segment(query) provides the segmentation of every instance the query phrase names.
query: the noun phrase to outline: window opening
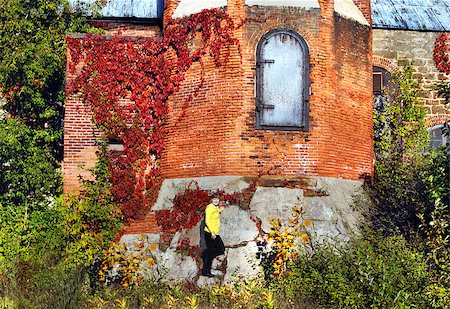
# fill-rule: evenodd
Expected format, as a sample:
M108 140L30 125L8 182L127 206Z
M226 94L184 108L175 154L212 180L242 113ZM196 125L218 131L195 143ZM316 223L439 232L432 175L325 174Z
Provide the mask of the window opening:
M447 141L448 137L444 135L443 128L445 127L442 125L438 125L428 129L428 131L430 135L430 142L429 149L431 150L435 150L447 144L448 140Z

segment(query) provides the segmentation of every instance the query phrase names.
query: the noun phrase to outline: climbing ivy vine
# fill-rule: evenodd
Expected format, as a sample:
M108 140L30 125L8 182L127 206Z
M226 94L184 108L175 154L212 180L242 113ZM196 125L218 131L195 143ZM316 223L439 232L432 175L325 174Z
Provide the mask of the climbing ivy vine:
M238 27L224 11L213 9L169 22L164 31L162 37L150 38L134 38L117 36L110 38L98 35L87 35L84 39L68 38L69 47L73 62L69 68L70 72L76 72L78 65L82 66L78 75L68 87L68 93L80 92L83 101L92 109L94 123L99 126L107 138L123 141L124 150L121 156L111 156L110 165L112 192L117 202L121 204L125 220L142 217L159 188L160 179L159 162L164 145L164 124L168 112L167 99L178 90L185 77L187 71L195 62L200 63L204 74L202 56L210 55L218 67L227 63L232 45L239 46L238 41L234 36L234 30ZM192 99L192 94L185 103ZM203 79L198 86L202 87Z
M447 33L442 33L436 38L435 43L433 54L433 59L435 63L436 68L441 72L448 74L450 74L450 35ZM450 101L450 89L448 81L443 81L436 84L436 88L439 96L444 98L447 105ZM448 123L447 128L448 130Z

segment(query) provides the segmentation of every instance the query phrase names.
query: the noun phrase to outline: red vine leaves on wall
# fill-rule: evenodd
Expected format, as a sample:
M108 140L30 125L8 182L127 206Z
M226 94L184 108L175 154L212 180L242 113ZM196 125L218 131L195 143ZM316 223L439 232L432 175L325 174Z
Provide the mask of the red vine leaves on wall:
M123 154L110 157L110 170L114 198L121 204L125 220L142 217L157 194L161 179L158 165L164 145L163 126L168 112L167 99L178 90L185 77L187 70L196 62L200 62L203 55L210 54L218 67L228 62L231 45L238 45L238 40L232 35L237 27L233 21L224 11L213 9L169 22L161 37L153 38L115 36L110 38L99 35L88 35L84 38L68 38L68 46L72 60L68 70L74 74L78 65L82 66L81 71L68 86L68 94L79 92L83 101L92 108L94 124L99 126L107 137L122 140L124 147Z
M450 35L447 33L442 33L437 37L435 41L435 45L433 55L433 59L438 70L447 74L450 74Z

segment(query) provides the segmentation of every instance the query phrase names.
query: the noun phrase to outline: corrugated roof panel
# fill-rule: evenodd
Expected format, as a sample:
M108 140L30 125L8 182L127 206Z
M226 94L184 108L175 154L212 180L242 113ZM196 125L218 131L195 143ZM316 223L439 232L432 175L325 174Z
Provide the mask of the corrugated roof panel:
M450 31L450 0L371 0L372 14L372 24L374 28L397 29L431 31Z
M108 0L106 6L99 12L103 17L118 18L161 18L163 13L163 0ZM95 0L68 0L73 6L78 7L76 6L86 7L86 5L92 4Z
M438 8L434 8L432 9L437 19L440 23L444 31L450 31L450 6L443 9Z
M422 21L424 26L424 30L432 28L435 30L444 31L442 24L437 17L436 13L433 9L429 8L416 8L416 10L421 10ZM437 19L438 23L434 20Z

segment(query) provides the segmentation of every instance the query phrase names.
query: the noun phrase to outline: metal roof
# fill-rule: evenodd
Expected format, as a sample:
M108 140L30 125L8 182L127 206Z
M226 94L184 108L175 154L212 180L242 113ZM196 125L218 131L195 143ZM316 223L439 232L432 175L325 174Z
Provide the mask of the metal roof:
M372 27L378 29L394 29L424 31L450 31L450 0L371 0L372 16ZM124 18L147 19L157 19L162 17L163 11L163 0L109 0L104 8L100 12L104 18ZM93 2L95 0L68 0L75 6Z
M100 12L103 18L123 18L150 19L154 19L161 18L163 13L163 0L108 0L106 4ZM94 3L94 0L68 0L74 7L85 7L90 4Z
M450 31L450 0L371 0L372 18L372 24L373 28L384 29L398 29L405 30L428 31Z

